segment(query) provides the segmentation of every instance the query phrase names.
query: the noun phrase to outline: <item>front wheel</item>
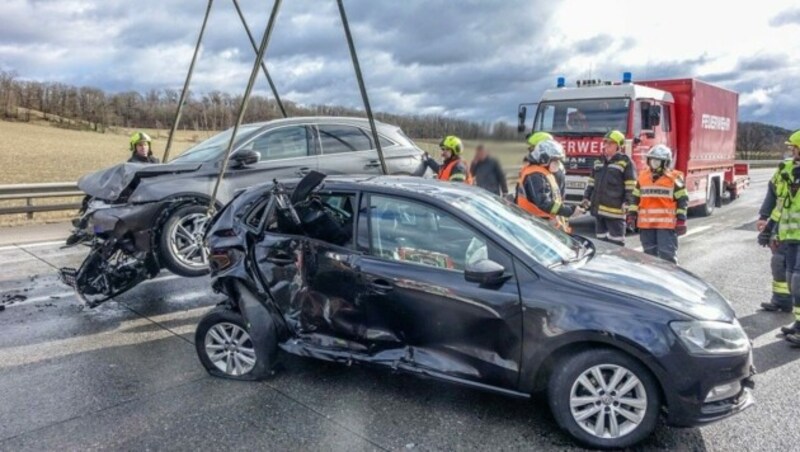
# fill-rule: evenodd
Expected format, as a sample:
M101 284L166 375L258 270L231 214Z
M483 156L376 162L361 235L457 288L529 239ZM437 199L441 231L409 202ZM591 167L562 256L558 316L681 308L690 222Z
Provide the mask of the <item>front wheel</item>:
M647 437L655 428L660 406L660 394L656 381L649 371L634 359L620 352L607 350L590 350L568 357L556 366L549 383L548 391L551 410L558 424L580 442L594 448L624 448L637 443Z
M273 363L271 357L277 349L277 343L270 343L265 347L259 348L251 337L242 315L227 308L217 307L204 316L199 323L195 335L195 343L196 351L201 362L210 374L219 377L240 380L259 380L269 376Z
M166 268L177 275L188 277L200 276L209 272L209 265L203 239L206 227L209 219L206 206L191 204L179 208L170 214L160 231L159 244L160 255Z

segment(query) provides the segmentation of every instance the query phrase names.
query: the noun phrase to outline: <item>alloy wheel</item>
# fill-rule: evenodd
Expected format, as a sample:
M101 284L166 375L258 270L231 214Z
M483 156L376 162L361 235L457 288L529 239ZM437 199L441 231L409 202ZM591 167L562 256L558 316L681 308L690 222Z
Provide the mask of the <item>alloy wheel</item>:
M181 264L193 269L204 268L208 266L207 253L203 239L208 220L208 216L203 213L193 213L183 217L173 225L169 233L170 238L169 242L172 254Z
M209 359L217 369L231 376L241 376L251 371L256 363L256 354L253 343L248 333L239 326L232 323L223 322L215 325L206 332L205 343L205 350Z

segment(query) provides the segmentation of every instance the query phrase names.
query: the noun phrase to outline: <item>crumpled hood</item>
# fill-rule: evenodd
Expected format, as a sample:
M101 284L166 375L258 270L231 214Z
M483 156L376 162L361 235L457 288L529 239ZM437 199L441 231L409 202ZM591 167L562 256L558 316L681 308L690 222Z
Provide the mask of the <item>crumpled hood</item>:
M115 201L128 186L136 182L138 178L158 176L164 174L174 174L195 171L202 165L198 163L174 164L121 163L117 165L85 175L78 182L78 188L90 196L107 201Z
M609 248L598 246L596 254L584 265L569 265L558 268L559 274L567 278L646 299L703 320L733 321L735 314L729 303L716 289L693 274L679 267L657 258L625 248Z

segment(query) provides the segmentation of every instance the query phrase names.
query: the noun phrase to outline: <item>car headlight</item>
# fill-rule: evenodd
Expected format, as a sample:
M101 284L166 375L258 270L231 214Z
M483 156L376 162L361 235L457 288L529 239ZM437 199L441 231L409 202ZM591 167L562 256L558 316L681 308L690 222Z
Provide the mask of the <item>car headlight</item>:
M746 353L750 346L749 339L737 320L732 323L713 321L678 321L669 323L672 329L691 354L698 355L732 355Z

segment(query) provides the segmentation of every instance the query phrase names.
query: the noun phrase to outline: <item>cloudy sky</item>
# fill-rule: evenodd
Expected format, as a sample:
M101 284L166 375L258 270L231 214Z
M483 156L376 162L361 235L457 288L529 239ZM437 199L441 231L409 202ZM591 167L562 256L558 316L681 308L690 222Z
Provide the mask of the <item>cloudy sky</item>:
M632 71L635 79L695 76L740 92L740 119L762 121L800 129L800 8L796 0L729 1L705 0L638 1L532 0L344 0L374 110L397 113L435 113L477 120L514 120L517 103L534 100L562 74L571 83L580 78L619 79L623 71ZM0 69L16 71L20 78L93 86L112 91L181 88L208 0L1 0L0 5ZM283 97L300 103L361 105L335 0L284 0L267 56L267 64ZM230 0L215 0L192 87L195 92L215 90L242 93L255 57ZM258 41L272 5L272 0L239 0ZM266 95L268 87L262 76L256 90Z

